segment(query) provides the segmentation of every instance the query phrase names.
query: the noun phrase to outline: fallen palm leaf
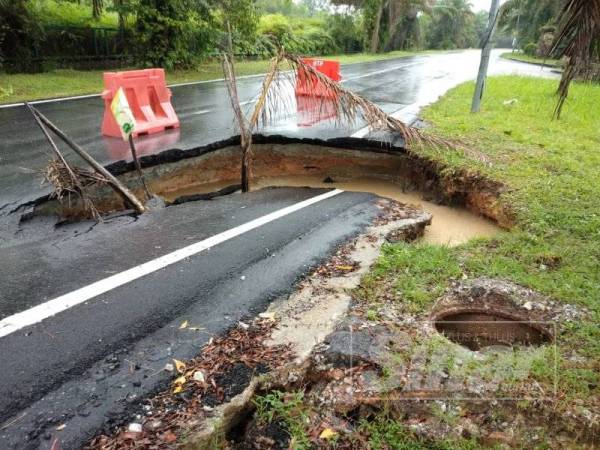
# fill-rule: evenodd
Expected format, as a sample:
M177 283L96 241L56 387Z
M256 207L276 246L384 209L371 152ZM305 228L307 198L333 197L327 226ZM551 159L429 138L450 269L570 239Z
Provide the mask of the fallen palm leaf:
M58 149L46 128L53 132L57 136L74 151L100 176L104 177L113 190L119 195L128 203L132 205L139 214L145 212L145 208L133 193L103 166L99 163L80 146L76 143L39 111L28 103L25 103L40 128L51 146L54 152L63 165L72 173L69 165Z
M55 157L42 172L45 179L54 186L54 191L52 195L61 202L66 196L70 205L71 195L72 194L81 199L84 209L89 212L94 219L99 220L100 215L95 205L85 190L86 187L96 183L103 184L108 181L102 174L75 167L72 168L60 151L43 123L40 114L30 104L26 103L27 107L32 114L36 123L41 130L53 151Z
M232 56L224 53L222 61L225 79L237 123L240 130L242 153L242 191L247 193L252 170L252 134L259 125L264 127L276 122L281 114L289 112L293 105L291 93L300 78L313 87L319 86L319 90L322 95L309 97L309 109L317 114L324 109L332 112L331 116L337 125L352 126L361 118L370 129L388 131L398 135L404 139L406 147L409 148L417 144L423 144L447 148L457 146L448 141L435 136L422 134L419 130L389 115L372 102L349 90L307 64L298 56L280 50L271 61L270 68L265 77L251 117L247 120L240 109ZM288 64L283 69L282 64Z
M97 173L77 167L72 167L64 160L57 158L50 162L42 172L46 181L53 186L54 190L51 196L62 202L66 200L69 205L70 205L74 197L81 200L84 210L88 212L95 219L99 221L101 217L94 203L86 191L86 188L94 184L103 184L108 181Z
M293 54L282 52L275 59L276 63L272 69L275 73L272 77L270 73L265 77L274 79L270 93L263 90L260 98L265 97L265 107L261 107L261 122L264 127L277 117L278 111L287 109L285 91L289 91L289 85L296 86L299 79L316 89L317 85L321 95L308 97L313 104L308 108L312 111L318 112L326 108L333 111L333 118L338 126L353 126L361 118L371 130L389 131L403 138L407 147L417 144L426 144L447 147L452 146L449 141L433 136L423 134L417 129L408 125L384 112L379 106L343 86L304 62L301 57ZM281 71L281 62L287 63L289 70Z

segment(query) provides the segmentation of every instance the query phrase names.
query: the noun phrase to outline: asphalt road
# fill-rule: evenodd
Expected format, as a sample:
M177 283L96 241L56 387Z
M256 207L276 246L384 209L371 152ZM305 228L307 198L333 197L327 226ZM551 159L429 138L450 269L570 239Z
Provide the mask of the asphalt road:
M373 195L343 192L256 228L197 254L110 290L34 325L20 328L0 339L0 425L20 417L15 424L0 430L0 449L48 448L50 436L60 436L62 449L77 448L99 429L118 422L135 401L160 387L171 375L161 370L172 358L187 359L194 356L211 335L222 332L242 318L263 311L273 299L290 293L295 283L339 245L369 225L378 212ZM325 190L281 188L263 190L246 195L236 194L204 202L194 202L153 211L137 219L126 216L95 225L88 223L67 226L63 233L35 233L1 252L0 270L3 274L0 319L90 284L310 198L324 194ZM183 320L203 328L202 332L178 329ZM128 362L138 363L141 368L132 374ZM54 430L61 424L68 425L60 433ZM0 322L0 336L6 323Z
M89 222L57 226L52 219L37 218L20 224L15 235L0 238L0 449L49 448L53 436L61 436L61 450L78 447L97 431L123 421L139 399L163 385L170 376L160 370L172 358L184 359L194 356L210 336L224 331L242 317L262 311L274 298L291 293L295 282L326 257L338 245L364 229L377 214L374 195L342 192L237 234L231 232L292 205L325 193L318 189L266 189L246 195L234 195L155 210L140 217L120 216L97 224ZM476 50L343 66L344 84L379 104L384 109L410 121L420 106L432 101L456 84L475 77L479 54ZM0 108L0 217L24 202L47 193L36 172L48 162L46 142L23 107ZM229 137L234 133L228 98L221 81L173 87L173 101L182 129L140 139L138 148L142 154L156 153L170 148L189 149ZM128 151L121 140L102 137L99 132L103 106L99 97L42 103L38 107L104 164L128 158ZM348 129L335 128L327 118L308 124L301 105L294 105L263 132L292 136L327 138L368 135L359 122ZM489 72L549 75L538 67L499 60L496 52ZM240 98L248 109L261 84L259 76L240 79ZM168 256L199 245L203 250L161 266ZM178 329L183 321L205 328L201 333ZM55 315L44 310L50 304L64 307ZM138 273L120 284L114 281L125 274ZM230 236L216 245L213 236ZM132 375L128 361L140 366ZM67 424L58 435L56 426Z
M396 112L405 120L412 119L419 107L434 101L449 89L460 83L474 78L478 68L480 52L475 50L435 54L342 66L342 73L344 85L378 104L388 113ZM38 171L44 167L50 158L49 147L24 106L0 108L0 215L27 201L48 193L48 188L40 185L41 178ZM227 138L234 134L233 119L227 93L222 81L191 84L173 87L173 104L181 123L181 129L140 138L137 143L138 152L143 155L174 148L185 150ZM102 163L107 163L130 158L128 145L120 139L104 137L99 133L104 107L100 96L38 104L38 108ZM352 135L362 128L363 124L357 123L345 128L336 128L323 112L321 121L312 124L292 96L281 116L274 119L274 123L262 131L296 137L316 137L324 139ZM549 69L499 58L501 50L494 50L489 71L491 75L512 73L540 76L558 76ZM259 92L262 78L257 76L239 79L239 95L242 107L249 111L253 106L252 101Z

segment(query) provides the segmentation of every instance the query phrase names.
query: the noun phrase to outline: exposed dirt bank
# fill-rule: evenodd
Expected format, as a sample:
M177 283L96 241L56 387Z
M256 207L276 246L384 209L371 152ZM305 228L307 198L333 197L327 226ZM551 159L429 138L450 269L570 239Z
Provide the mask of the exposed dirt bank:
M434 215L434 222L426 237L429 242L441 244L457 244L474 237L492 236L498 229L490 220L507 229L513 224L510 212L500 200L504 187L476 174L446 171L435 163L398 147L365 141L348 140L338 143L315 141L302 141L277 137L267 138L262 137L254 144L253 189L269 186L291 186L338 187L352 191L364 191L419 206ZM214 193L238 184L240 168L240 149L231 140L191 152L168 152L142 159L145 175L151 191L169 202L179 203L188 199L202 199L197 194ZM79 202L39 201L34 214L57 214L62 217L77 219L85 215ZM126 209L121 199L105 186L91 188L90 193L96 201L98 209L104 213ZM129 164L120 163L110 167L140 198L144 197L135 173Z

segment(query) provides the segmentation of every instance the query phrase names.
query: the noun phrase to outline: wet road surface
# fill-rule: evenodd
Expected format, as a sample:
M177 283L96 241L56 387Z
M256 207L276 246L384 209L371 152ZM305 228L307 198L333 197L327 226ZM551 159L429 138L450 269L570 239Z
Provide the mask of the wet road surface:
M336 248L368 226L379 211L372 194L339 192L334 196L272 221L192 256L103 293L34 325L18 327L19 318L0 321L0 337L9 326L11 332L0 339L0 449L48 448L50 444L43 436L60 436L62 449L78 448L101 427L107 427L139 399L160 386L172 375L161 369L174 358L184 360L195 356L211 335L221 333L245 316L254 316L265 309L272 300L289 295L295 283ZM97 224L85 223L67 226L63 233L38 233L3 251L0 268L9 278L9 285L4 281L0 319L109 277L272 213L332 191L320 189L274 188L243 195L235 194L205 202L194 202L150 212L138 218L123 217ZM186 320L203 331L179 330L179 325ZM131 374L128 361L143 367ZM5 428L1 426L24 414L16 423ZM68 426L59 433L54 429L63 422Z
M478 68L480 52L475 50L426 55L341 66L344 86L375 102L388 113L397 112L399 117L405 120L413 119L419 107L431 103L448 90L460 83L474 78ZM51 158L49 146L24 106L0 108L0 214L17 206L49 192L49 187L40 185L41 177L39 172ZM236 133L228 97L223 81L190 84L173 87L173 104L181 123L181 129L141 138L137 141L138 154L145 155L175 148L185 150L227 138ZM39 104L38 108L103 164L130 158L128 145L120 139L103 137L100 129L104 106L101 97L86 98ZM298 114L293 97L291 105L274 123L261 132L297 137L315 137L326 139L355 134L363 138L367 133L360 122L346 128L336 128L324 112L321 121L308 120L302 112ZM549 69L499 58L502 50L495 50L490 65L489 75L514 73L539 76L558 76ZM253 106L253 100L260 91L261 76L240 78L238 91L242 107L248 112Z

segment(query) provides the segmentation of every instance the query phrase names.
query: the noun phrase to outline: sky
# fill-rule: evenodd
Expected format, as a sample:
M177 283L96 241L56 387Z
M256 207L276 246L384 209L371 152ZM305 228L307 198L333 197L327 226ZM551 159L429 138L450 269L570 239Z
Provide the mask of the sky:
M483 11L489 11L489 9L491 5L491 0L470 0L470 1L473 6L473 10L474 12Z
M470 0L471 5L472 4L474 13L475 12L482 11L484 11L488 12L491 6L491 0ZM506 0L500 0L500 5L502 5L505 1Z

